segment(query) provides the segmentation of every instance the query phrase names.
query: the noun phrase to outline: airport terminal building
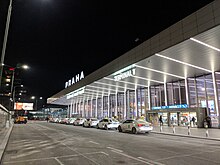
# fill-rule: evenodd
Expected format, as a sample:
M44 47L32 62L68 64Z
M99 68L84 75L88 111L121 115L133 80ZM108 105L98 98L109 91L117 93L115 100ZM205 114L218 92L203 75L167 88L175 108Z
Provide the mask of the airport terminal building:
M47 99L48 104L68 105L68 118L76 114L81 117L96 117L99 119L106 117L115 117L121 120L131 118L137 118L144 117L149 121L156 125L158 124L158 118L161 114L165 125L175 124L181 126L188 126L193 116L196 118L196 123L198 127L203 127L203 123L208 115L211 119L212 127L219 128L220 88L220 1L216 0L156 35L104 66L89 75L84 76L83 72L79 73L66 83L64 89L56 94Z

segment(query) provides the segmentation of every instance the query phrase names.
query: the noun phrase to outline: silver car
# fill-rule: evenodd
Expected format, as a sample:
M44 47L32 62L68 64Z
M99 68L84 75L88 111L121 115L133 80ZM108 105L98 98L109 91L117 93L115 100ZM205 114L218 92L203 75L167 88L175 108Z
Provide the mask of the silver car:
M142 133L147 133L153 130L152 124L144 120L135 120L130 119L126 120L121 124L118 127L118 131L121 132L132 132L133 134Z

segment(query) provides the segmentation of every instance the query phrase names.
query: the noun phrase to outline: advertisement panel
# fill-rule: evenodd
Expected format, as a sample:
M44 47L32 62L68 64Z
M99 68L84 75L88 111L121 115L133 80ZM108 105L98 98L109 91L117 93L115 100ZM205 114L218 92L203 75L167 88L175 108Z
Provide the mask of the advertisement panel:
M33 110L33 103L26 103L16 102L14 105L14 109L17 110Z

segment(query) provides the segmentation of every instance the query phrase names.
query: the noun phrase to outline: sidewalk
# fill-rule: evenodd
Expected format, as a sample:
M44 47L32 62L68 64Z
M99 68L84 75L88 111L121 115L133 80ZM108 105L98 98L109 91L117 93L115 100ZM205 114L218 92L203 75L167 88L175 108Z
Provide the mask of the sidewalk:
M160 126L154 126L152 133L157 133L169 135L178 136L188 137L195 138L206 139L215 140L219 140L220 142L220 129L214 128L207 128L209 129L202 128L190 127L188 130L188 127L181 127L177 126L173 128L173 127L166 126L162 126L162 131Z
M13 126L13 125L8 128L5 128L1 129L0 134L0 165L1 163L2 157L5 149L7 145L9 139Z

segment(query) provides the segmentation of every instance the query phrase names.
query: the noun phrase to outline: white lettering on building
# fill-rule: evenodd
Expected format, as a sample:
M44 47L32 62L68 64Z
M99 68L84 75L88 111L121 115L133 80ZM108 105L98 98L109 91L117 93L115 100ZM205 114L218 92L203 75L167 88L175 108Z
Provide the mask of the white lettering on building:
M134 76L135 74L135 68L128 70L119 74L114 76L114 80L117 81L119 81L128 77Z
M65 84L65 88L66 88L78 82L82 79L84 78L84 74L82 70L81 73L76 75L73 77L71 78L73 79L68 80Z

